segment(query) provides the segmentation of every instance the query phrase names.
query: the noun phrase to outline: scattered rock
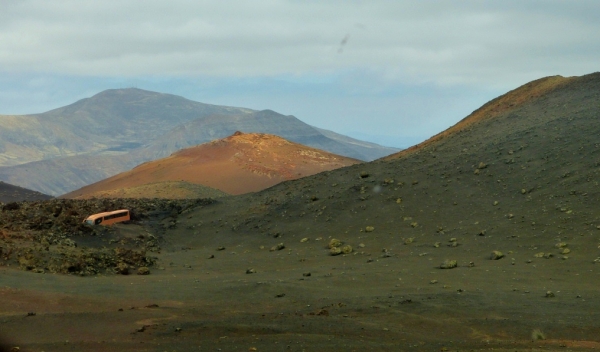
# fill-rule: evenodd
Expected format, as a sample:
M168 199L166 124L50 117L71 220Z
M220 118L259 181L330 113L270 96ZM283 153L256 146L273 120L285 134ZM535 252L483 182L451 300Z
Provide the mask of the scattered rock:
M282 243L280 243L276 245L272 247L271 247L270 251L273 252L273 251L277 251L281 250L285 248L285 245Z
M246 271L246 274L251 274L256 273L256 270L252 268L248 268Z
M341 251L343 254L347 254L352 253L353 249L350 245L345 245L341 247Z
M440 266L441 269L449 269L456 268L457 266L457 261L455 260L445 260Z
M555 297L555 294L551 291L547 291L545 295L546 298L550 298Z
M303 238L299 241L302 243L308 242L309 240L309 239L305 237L306 238Z
M539 258L543 258L546 254L544 252L540 252L535 254L534 253L534 257Z
M502 252L498 251L494 250L496 251L492 251L490 258L492 260L498 260L504 257L504 254Z
M392 256L392 255L387 248L383 248L382 251L383 254L380 256L383 258L387 258Z
M560 242L556 244L555 243L555 247L560 249L568 246L569 245L565 242Z
M360 172L359 176L361 177L359 178L367 178L371 175L367 172L365 171L361 171L363 172Z
M306 272L302 274L304 277L310 277L311 275L311 273L310 272Z
M329 251L330 255L335 256L342 254L342 250L341 247L334 247L329 249L331 250Z
M221 246L217 248L217 251L222 251L226 249L224 246Z
M373 232L375 228L372 226L366 226L365 228L365 232Z
M343 242L339 240L334 238L332 239L331 239L328 246L330 249L342 246Z
M123 263L119 263L115 268L116 273L119 274L124 275L128 275L129 273L129 267L127 264Z
M561 252L559 253L564 255L569 253L572 251L568 248L564 248L560 251Z
M434 284L438 283L438 280L432 280L431 279L430 284Z
M412 238L408 238L404 240L404 244L406 245L410 244L414 242L414 237L410 237Z
M150 273L150 271L148 267L139 267L137 271L137 274L140 275L149 275Z
M282 293L278 294L274 297L279 298L285 297L286 294L285 293Z

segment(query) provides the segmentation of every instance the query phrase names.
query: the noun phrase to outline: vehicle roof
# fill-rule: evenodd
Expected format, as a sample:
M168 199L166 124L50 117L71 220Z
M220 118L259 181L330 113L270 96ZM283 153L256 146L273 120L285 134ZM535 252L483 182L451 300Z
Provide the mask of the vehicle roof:
M104 217L105 216L114 214L126 211L128 212L130 210L126 209L122 209L113 211L107 212L105 212L93 214L87 217L86 220L94 220L100 217Z

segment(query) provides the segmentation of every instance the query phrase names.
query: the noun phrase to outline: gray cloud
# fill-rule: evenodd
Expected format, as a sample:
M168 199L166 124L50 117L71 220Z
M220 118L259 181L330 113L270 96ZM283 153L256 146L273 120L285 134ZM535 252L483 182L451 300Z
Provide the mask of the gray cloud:
M600 47L598 39L600 23L593 15L600 13L600 3L596 1L567 2L563 1L472 1L450 2L428 1L326 1L209 1L93 1L77 0L54 2L41 0L3 1L3 10L0 16L0 71L110 76L163 75L206 75L232 77L245 77L290 74L325 74L339 70L366 68L380 72L386 79L444 84L466 83L505 86L551 74L581 74L596 70ZM352 31L352 46L346 47L347 35L340 44L340 38ZM344 49L344 55L334 55Z

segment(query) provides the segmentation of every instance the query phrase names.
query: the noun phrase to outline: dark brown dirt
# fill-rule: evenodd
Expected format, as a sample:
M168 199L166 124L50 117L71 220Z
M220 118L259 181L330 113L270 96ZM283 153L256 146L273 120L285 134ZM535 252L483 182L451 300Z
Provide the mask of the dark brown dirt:
M162 249L149 276L105 274L83 277L33 273L1 267L0 335L22 350L73 351L77 350L184 351L193 350L254 351L365 351L591 351L600 349L600 294L598 290L600 246L600 125L597 114L600 103L600 73L571 79L491 118L480 119L459 130L391 160L353 166L281 184L255 194L225 198L163 218ZM330 255L329 243L335 238L353 247L351 254ZM144 224L129 224L114 231L139 233ZM440 270L442 262L457 260L457 268ZM492 261L492 251L501 251L504 257Z

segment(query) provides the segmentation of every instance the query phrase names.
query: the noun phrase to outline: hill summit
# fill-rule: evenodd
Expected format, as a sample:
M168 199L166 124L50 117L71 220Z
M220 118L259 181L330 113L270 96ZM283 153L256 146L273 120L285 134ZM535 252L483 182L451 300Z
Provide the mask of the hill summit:
M258 111L245 108L213 105L192 101L178 96L132 88L107 90L69 105L43 113L17 116L0 115L0 180L23 187L54 195L63 194L122 172L142 163L168 156L177 150L227 137L237 130L249 133L265 133L274 134L291 141L348 157L366 161L372 160L394 153L400 150L354 139L309 125L291 115L283 115L271 110Z
M131 170L64 195L63 198L78 198L101 197L110 190L126 189L152 183L167 181L183 181L218 189L229 194L239 194L258 191L283 181L291 180L342 167L359 163L359 160L344 157L292 142L274 135L259 133L243 133L238 131L228 137L179 151L168 157L142 164Z

